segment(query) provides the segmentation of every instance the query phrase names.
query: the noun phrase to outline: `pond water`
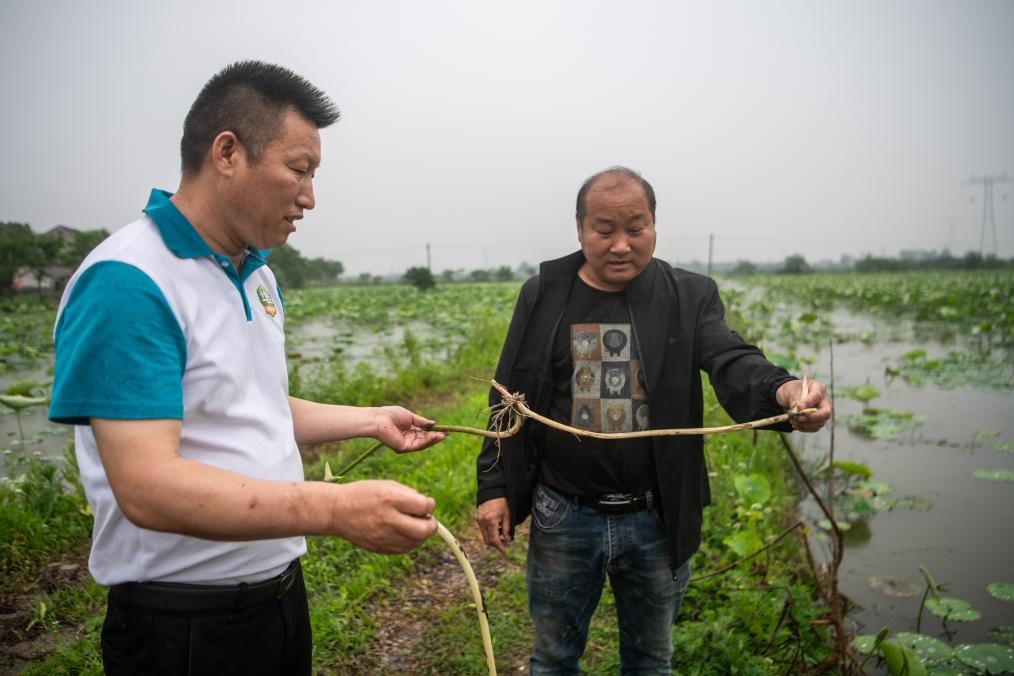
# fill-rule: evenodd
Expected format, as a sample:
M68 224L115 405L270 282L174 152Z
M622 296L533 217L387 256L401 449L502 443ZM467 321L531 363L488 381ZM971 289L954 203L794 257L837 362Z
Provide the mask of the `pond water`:
M934 384L913 385L885 374L885 367L896 364L907 351L923 348L929 357L943 357L949 351L971 346L914 336L912 324L902 321L880 322L839 312L833 315L835 333L874 336L873 341L837 343L832 347L836 396L835 458L863 463L873 471L873 480L891 485L890 499L914 496L933 503L928 512L902 508L878 512L846 532L846 550L839 577L841 589L858 607L850 616L861 633L877 633L885 624L894 632L913 631L925 582L917 567L923 564L946 589L944 595L964 599L982 613L982 619L972 623L943 622L925 610L921 632L955 644L991 641L985 634L993 627L1014 625L1014 604L991 597L986 588L990 582L1014 582L1014 539L1009 521L1014 510L1014 483L986 481L972 476L977 469L1014 469L1014 454L1008 450L1014 442L1014 393L1009 355L998 364L1007 387L946 387ZM921 414L926 421L893 440L875 439L848 429L847 416L860 414L864 404L841 396L846 387L868 384L881 393L869 405ZM792 435L793 443L809 461L820 462L827 454L831 436L825 432L818 435ZM812 376L827 383L831 360L827 345L809 348L816 359L810 369ZM871 585L871 578L886 577L914 586L906 596L889 595ZM815 504L803 503L804 514L815 514Z
M363 361L383 370L383 347L401 344L409 331L419 340L422 351L428 356L448 355L461 339L443 338L428 324L418 321L380 331L346 325L337 326L330 322L315 320L288 324L286 345L290 368L298 368L302 377L310 376L319 369L328 367L332 360L339 360L350 368ZM34 406L21 412L19 429L17 416L5 407L0 406L0 477L18 473L17 459L31 456L60 461L73 439L73 427L51 423L48 419L48 406ZM52 382L51 360L44 360L28 370L15 370L0 375L0 393L17 381L28 380L45 383Z
M60 459L66 451L73 436L73 427L48 422L48 406L33 406L23 410L20 415L20 430L18 416L5 406L0 406L0 477L18 473L17 458L31 456L53 459ZM0 375L0 393L15 383L27 380L43 383L51 383L52 377L48 372L49 364L37 364L33 369L10 371Z

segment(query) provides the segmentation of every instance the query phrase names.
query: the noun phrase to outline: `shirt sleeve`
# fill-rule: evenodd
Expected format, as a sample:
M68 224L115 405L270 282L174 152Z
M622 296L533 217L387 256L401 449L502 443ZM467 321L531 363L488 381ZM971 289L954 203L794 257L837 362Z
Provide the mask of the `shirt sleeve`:
M49 416L53 422L87 425L91 417L118 419L183 419L182 378L186 363L186 341L178 321L159 287L141 270L123 262L105 261L92 265L79 276L58 319L54 334L55 352L54 380Z

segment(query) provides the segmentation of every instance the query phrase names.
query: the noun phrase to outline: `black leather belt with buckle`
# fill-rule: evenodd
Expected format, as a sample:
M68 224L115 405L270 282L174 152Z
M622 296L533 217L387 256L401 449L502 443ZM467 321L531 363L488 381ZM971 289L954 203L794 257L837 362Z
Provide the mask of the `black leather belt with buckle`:
M577 502L583 506L591 507L602 514L612 516L629 514L652 509L655 505L655 495L651 489L635 493L613 494L598 496L577 496Z
M123 603L158 611L191 613L236 610L256 605L274 599L282 599L292 588L300 570L299 560L295 559L283 573L273 578L256 583L232 585L202 585L171 583L123 583L110 588L110 601Z

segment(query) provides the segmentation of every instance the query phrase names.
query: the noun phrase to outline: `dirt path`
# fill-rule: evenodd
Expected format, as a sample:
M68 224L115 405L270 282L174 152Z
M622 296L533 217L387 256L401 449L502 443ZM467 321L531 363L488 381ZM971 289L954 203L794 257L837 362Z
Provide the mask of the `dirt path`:
M457 560L448 548L443 548L432 563L420 568L406 582L401 592L372 607L378 628L373 641L374 650L352 662L333 665L333 669L321 670L319 674L438 674L427 657L423 637L450 605L457 603L469 595L464 574ZM506 558L483 544L479 530L472 520L466 528L454 534L473 567L481 590L486 591L496 586L502 577L522 571L523 565ZM528 655L504 655L496 654L498 673L522 673L527 671ZM518 531L514 547L526 547L528 531L526 523ZM474 641L481 642L477 622Z
M56 632L47 631L39 619L40 612L36 605L38 595L72 585L81 584L87 573L87 549L65 556L63 560L44 567L39 581L25 590L0 594L0 676L9 676L20 673L35 661L48 655L61 640L70 638L84 629L83 625L62 628Z

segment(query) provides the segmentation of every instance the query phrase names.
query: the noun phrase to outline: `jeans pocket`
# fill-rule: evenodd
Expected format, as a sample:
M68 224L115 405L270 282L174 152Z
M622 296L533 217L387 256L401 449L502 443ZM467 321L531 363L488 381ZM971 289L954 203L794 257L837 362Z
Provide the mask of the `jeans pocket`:
M570 513L571 507L569 500L538 484L533 496L532 513L533 522L540 530L549 531L559 527Z

